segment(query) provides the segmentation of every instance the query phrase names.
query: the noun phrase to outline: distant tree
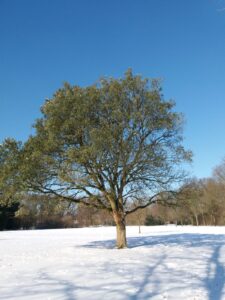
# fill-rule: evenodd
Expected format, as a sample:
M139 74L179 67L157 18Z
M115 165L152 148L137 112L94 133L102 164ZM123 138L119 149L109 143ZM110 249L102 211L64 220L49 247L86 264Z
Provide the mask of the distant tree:
M105 226L109 226L114 224L112 217L112 216L109 211L105 210L100 210L94 207L87 207L81 204L77 207L76 221L78 227L97 226L103 225Z
M15 215L19 207L19 193L16 192L19 191L19 172L18 165L20 152L22 144L17 142L12 139L6 139L0 146L0 230L11 229L16 229L16 224Z
M22 162L20 166L20 174L28 189L37 192L54 195L58 198L109 211L112 215L117 229L117 248L123 248L127 246L125 220L126 216L157 201L168 201L173 195L172 185L181 180L185 174L180 167L182 163L191 159L191 152L184 149L182 145L182 116L174 111L174 102L164 100L159 80L150 80L144 79L140 76L134 76L129 69L123 79L102 79L95 85L87 87L72 86L67 83L55 93L52 99L46 101L41 110L43 115L35 124L36 133L27 140L22 151Z
M215 177L200 180L194 179L189 180L181 187L177 196L177 205L172 208L172 211L170 207L165 207L163 212L160 208L157 215L164 220L174 210L175 214L172 218L177 220L179 224L206 225L225 225L225 186L221 180L221 177L218 179L216 175Z
M189 219L193 225L199 225L199 219L200 217L203 213L203 203L202 199L203 193L203 186L200 180L193 178L194 179L189 179L181 188L180 190L178 202L180 207L176 209L176 214L177 212L178 220L180 215L184 215L183 213L184 209L186 214L186 219Z
M214 215L214 218L216 218L220 225L222 223L224 226L225 222L225 157L220 164L214 168L213 173L213 177L214 187L213 189L214 193L213 198L216 203L217 207L217 210L214 204L214 211L218 210L216 215L219 217L217 219ZM212 194L212 186L211 188L211 196ZM216 198L216 202L215 200Z
M128 214L127 218L126 219L127 224L132 225L138 225L138 232L140 235L141 231L141 225L144 225L147 215L147 208L143 209L139 209L132 213L133 214ZM131 207L129 207L129 210L132 210L132 208L137 208L135 207L141 206L145 204L145 201L142 199L137 199L133 201L132 202Z
M204 185L203 196L200 200L204 203L205 211L205 219L207 220L207 224L212 225L224 225L225 223L225 187L222 183L217 181L213 178L208 178L210 179L204 180Z
M18 198L17 199L18 194L17 192L19 191L21 186L19 170L19 164L20 160L19 157L21 153L20 152L22 145L23 144L19 143L12 139L6 139L0 146L0 205L6 206L9 205L10 207L13 202L17 202Z
M34 228L42 228L40 229L49 228L56 228L75 227L75 220L77 213L76 205L67 201L58 201L54 196L48 195L44 195L26 194L20 202L20 207L16 214L17 222L20 227L25 229Z
M225 186L225 157L220 164L214 168L213 173L213 178L218 182Z
M164 225L165 223L163 220L158 217L157 218L151 215L148 215L145 221L145 225L147 226L151 226Z

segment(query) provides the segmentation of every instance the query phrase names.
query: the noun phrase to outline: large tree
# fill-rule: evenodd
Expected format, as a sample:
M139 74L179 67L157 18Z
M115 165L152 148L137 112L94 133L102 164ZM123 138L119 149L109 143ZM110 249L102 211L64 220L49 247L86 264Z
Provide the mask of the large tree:
M171 185L180 180L184 175L180 165L191 158L191 152L184 149L182 145L182 116L174 111L174 102L164 100L159 80L146 80L139 76L134 76L129 69L123 79L103 78L97 84L87 87L72 86L67 83L53 95L52 99L47 100L41 109L43 116L37 120L34 126L36 130L35 134L28 139L23 148L21 158L22 162L20 167L21 179L26 183L26 187L33 191L51 194L61 199L66 199L73 202L106 210L112 213L117 229L117 248L123 248L127 246L125 220L126 216L157 201L167 201L171 193Z

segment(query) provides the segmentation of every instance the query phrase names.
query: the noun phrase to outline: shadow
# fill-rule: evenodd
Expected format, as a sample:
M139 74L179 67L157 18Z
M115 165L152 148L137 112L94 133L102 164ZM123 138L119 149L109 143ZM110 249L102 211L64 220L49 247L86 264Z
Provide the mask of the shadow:
M35 283L35 282L28 285L24 285L20 287L16 287L8 292L4 292L2 296L0 293L0 300L22 299L20 300L29 299L61 299L65 300L88 299L93 299L97 300L102 298L107 299L116 299L116 295L120 295L120 299L130 299L134 300L139 299L150 299L153 295L157 295L158 291L157 287L161 280L154 280L155 287L154 291L146 293L144 289L147 285L149 283L149 279L152 275L154 271L163 261L166 257L163 257L158 260L156 264L151 267L145 268L146 274L145 279L141 283L137 292L133 295L126 291L126 289L121 289L122 279L123 279L121 274L114 269L114 275L119 275L117 281L110 283L110 289L105 288L104 280L102 277L98 284L87 284L84 280L83 284L75 284L73 280L67 280L50 275L44 271L42 274L42 279ZM107 264L106 269L110 266Z
M225 266L220 261L220 252L222 245L216 245L216 246L210 260L209 259L208 265L207 276L205 280L205 286L207 290L208 288L209 294L209 300L221 300L223 297L223 290L225 282Z
M156 263L152 266L149 266L145 271L144 277L140 283L138 289L135 294L129 297L130 300L146 299L150 299L158 294L160 289L160 283L161 283L160 279L154 272L157 268L158 267L163 265L166 258L166 255L164 255L158 259ZM148 287L150 281L154 287L155 288L153 288L149 290Z
M104 260L99 259L96 266L96 259L92 260L92 255L102 255L102 251L87 251L85 267L79 269L79 265L74 264L70 269L68 275L60 275L60 266L55 268L56 272L47 269L40 269L38 273L30 283L26 284L21 277L21 284L10 289L2 290L0 296L0 300L19 299L62 299L66 300L87 299L124 299L128 300L153 299L169 299L163 296L163 292L177 292L178 288L191 291L202 289L207 292L207 298L197 298L193 297L187 299L216 300L220 300L225 299L223 292L225 280L225 267L223 263L221 254L225 243L225 235L221 234L207 234L176 233L167 235L132 237L128 238L128 243L130 247L125 250L115 250L115 240L99 241L92 242L82 246L77 246L74 248L105 249L106 251ZM172 249L177 246L187 248L199 248L189 257L189 251L179 253ZM199 273L192 271L196 264L203 263L203 269L199 268ZM201 256L205 248L208 251L206 256ZM160 251L151 251L154 247L158 247ZM200 272L205 271L205 276ZM176 299L186 299L181 297ZM185 269L181 264L184 263ZM171 281L175 284L170 285ZM143 246L145 249L143 253ZM169 248L160 247L164 246Z
M200 279L200 276L196 275L195 279L199 281L199 286L202 286L207 292L208 296L208 300L220 300L225 299L225 295L222 293L225 285L225 264L220 262L220 254L222 247L225 247L225 234L209 234L175 233L168 235L136 237L132 237L128 238L128 244L131 251L134 249L140 249L143 247L151 249L154 247L162 246L171 247L181 246L187 248L204 248L206 247L211 250L212 254L210 258L208 259L206 269L206 276ZM150 279L154 280L155 288L159 293L158 287L159 289L160 279L157 283L155 280L156 275L152 276L154 271L160 264L161 268L166 257L163 257L153 266L149 268L145 271L145 275L142 282L139 284L139 288L135 295L129 298L133 300L140 299L149 299L156 295L155 292L144 294L145 287L149 283ZM104 241L97 241L82 246L87 248L104 249L115 249L115 240L108 240ZM181 274L176 274L177 277L182 276L182 272ZM167 268L168 273L172 271ZM171 273L171 277L175 274ZM188 259L186 256L184 259ZM166 269L165 265L163 269ZM201 252L199 254L201 257ZM193 275L189 275L193 277Z
M168 246L174 246L197 247L217 245L225 245L225 235L221 234L194 234L190 233L176 234L177 233L169 235L154 236L136 237L130 237L127 239L128 243L128 249L130 249L142 247L149 248L161 245ZM106 240L102 241L96 241L80 246L83 248L106 249L116 249L115 244L115 240Z
M18 288L18 286L13 289L11 289L9 293L4 293L3 297L0 294L0 300L9 300L15 297L17 299L33 299L34 296L36 300L37 299L53 299L76 300L76 291L79 289L84 289L84 287L76 285L74 282L60 278L58 278L51 276L46 272L42 272L39 276L40 277L34 281L37 281L29 285L24 285ZM63 295L61 296L58 295Z

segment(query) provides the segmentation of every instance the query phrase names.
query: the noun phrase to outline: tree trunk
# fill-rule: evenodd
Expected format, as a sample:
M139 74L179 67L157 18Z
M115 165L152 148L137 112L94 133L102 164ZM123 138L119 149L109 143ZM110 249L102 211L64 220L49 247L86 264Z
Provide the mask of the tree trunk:
M198 216L199 215L195 214L196 226L199 226Z
M205 218L203 213L201 213L202 221L203 225L206 226Z
M141 218L139 214L138 217L138 222L139 226L138 224L139 230L139 234L141 234Z
M116 211L117 212L113 212L114 222L115 220L116 225L117 235L117 239L116 244L118 249L126 248L127 247L126 232L126 225L125 218L124 214Z

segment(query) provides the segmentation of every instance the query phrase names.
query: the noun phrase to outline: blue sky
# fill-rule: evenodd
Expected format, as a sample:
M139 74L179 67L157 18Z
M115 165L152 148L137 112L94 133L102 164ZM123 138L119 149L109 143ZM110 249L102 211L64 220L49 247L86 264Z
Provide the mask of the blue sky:
M185 146L193 151L194 159L191 171L193 176L202 177L210 176L213 167L218 164L225 155L225 9L225 0L85 0L40 0L36 1L24 0L0 0L0 141L9 136L23 141L31 134L33 121L40 116L40 107L46 98L51 97L55 90L59 88L64 81L84 86L94 83L101 75L121 77L128 67L132 68L133 72L151 78L162 78L165 98L175 100L177 104L176 109L184 113L186 121L184 129Z

